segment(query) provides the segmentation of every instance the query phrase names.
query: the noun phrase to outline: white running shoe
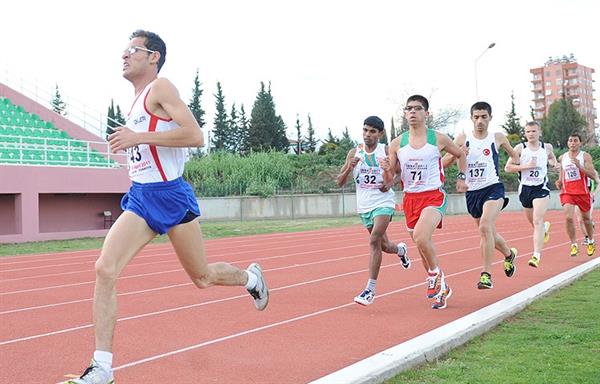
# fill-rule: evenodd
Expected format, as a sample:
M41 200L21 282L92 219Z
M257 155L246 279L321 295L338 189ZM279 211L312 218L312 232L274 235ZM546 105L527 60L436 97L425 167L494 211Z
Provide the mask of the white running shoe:
M258 279L255 288L247 290L253 298L256 309L260 311L264 310L267 306L269 301L269 291L266 283L264 277L261 267L258 263L252 263L246 270L256 275Z
M365 289L362 293L354 298L354 302L364 306L367 306L373 303L375 296L374 292L369 289Z
M397 244L398 250L398 255L400 259L402 265L404 269L409 269L411 266L411 261L409 257L408 256L407 249L407 245L403 242Z
M101 367L93 358L90 365L79 378L70 380L62 383L65 384L114 384L114 380L113 376L112 371L108 371Z

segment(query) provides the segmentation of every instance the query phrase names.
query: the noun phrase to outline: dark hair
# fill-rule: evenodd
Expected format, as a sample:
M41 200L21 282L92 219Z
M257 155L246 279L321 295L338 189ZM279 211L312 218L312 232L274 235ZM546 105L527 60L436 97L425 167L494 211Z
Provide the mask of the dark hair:
M415 101L420 102L425 110L426 111L428 111L429 107L429 103L427 99L423 96L419 95L412 95L407 99L406 104L407 104L412 101Z
M492 109L491 105L486 102L481 101L473 104L470 110L470 114L472 115L475 110L486 110L491 117L492 113Z
M370 126L379 130L379 131L383 131L384 129L384 123L379 117L375 116L370 116L365 119L363 124L366 125Z
M573 133L568 136L570 137L577 137L581 143L582 140L581 135L578 133Z
M139 37L145 38L145 48L150 50L160 52L160 57L157 65L159 73L166 60L166 46L163 40L155 33L149 31L143 30L136 30L130 35L130 40L134 38Z
M530 121L526 123L526 126L535 126L533 125L540 127L541 127L540 123L536 121Z

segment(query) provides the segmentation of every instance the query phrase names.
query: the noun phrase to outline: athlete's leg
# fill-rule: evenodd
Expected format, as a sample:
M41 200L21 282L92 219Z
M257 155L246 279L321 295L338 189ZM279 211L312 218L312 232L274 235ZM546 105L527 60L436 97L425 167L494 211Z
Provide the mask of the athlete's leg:
M436 209L432 207L428 207L423 210L411 235L415 242L424 264L425 268L429 270L433 270L438 267L438 263L432 238L433 233L440 222L442 218L442 214Z
M386 241L388 241L385 233L390 222L390 216L386 215L381 215L373 217L373 227L369 228L370 237L369 241L370 251L369 274L370 279L377 280L382 260L382 248L384 245L384 237Z
M96 350L112 352L112 344L117 313L116 281L122 270L143 247L157 235L148 227L144 219L129 211L124 211L112 226L105 239L100 257L95 263L96 281L94 293L93 314L94 318Z
M199 224L197 220L193 220L187 223L177 225L169 230L168 235L172 243L176 253L183 267L195 285L199 288L205 288L215 285L242 286L246 284L248 280L248 275L245 271L225 262L221 262L208 264L206 257L202 232Z
M527 208L523 207L523 209L525 213L525 215L529 223L534 227L533 218L533 208Z
M510 250L501 236L496 233L495 223L504 203L503 199L485 201L483 206L481 219L479 218L478 223L480 238L480 248L483 261L483 272L491 273L494 248L498 249L505 256L510 255Z
M565 218L567 233L572 244L576 244L576 236L574 218L575 205L569 204L564 204L563 209L565 214Z
M544 227L544 217L548 206L549 200L549 196L542 198L537 198L533 200L533 226L534 224L533 243L534 244L533 251L534 253L541 254L542 248L543 248L545 228Z
M594 226L592 216L592 211L591 209L586 212L581 212L581 216L583 223L583 228L585 228L585 233L587 233L587 235L590 241L594 241Z

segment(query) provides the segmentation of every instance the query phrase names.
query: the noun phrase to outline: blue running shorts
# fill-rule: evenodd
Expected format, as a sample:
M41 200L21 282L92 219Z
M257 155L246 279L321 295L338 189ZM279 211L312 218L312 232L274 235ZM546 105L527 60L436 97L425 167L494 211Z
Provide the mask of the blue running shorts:
M470 215L474 218L481 218L483 211L483 205L488 201L493 200L504 199L502 210L508 205L509 199L505 197L505 191L503 183L496 183L479 190L467 191L466 194L466 199L467 209Z
M521 185L520 187L519 198L521 203L524 208L533 208L533 200L535 199L548 197L550 195L550 191L545 187L545 183L540 185L534 186Z
M134 182L127 193L123 197L121 201L121 208L125 211L130 211L143 218L151 229L158 234L166 234L173 226L188 222L201 215L196 198L190 185L180 177L171 181L163 182L145 183L143 184Z

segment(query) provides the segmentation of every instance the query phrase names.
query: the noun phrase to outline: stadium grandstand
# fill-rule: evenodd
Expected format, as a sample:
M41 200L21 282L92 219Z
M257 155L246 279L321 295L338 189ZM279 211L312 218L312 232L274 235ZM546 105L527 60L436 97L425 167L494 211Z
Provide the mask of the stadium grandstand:
M37 86L33 92L22 81L16 86L2 79L0 88L0 243L39 241L104 235L121 212L120 199L130 184L123 155L110 154L108 145L103 137L106 130L106 118L91 119L90 108L84 108L82 113L70 108L68 118L46 107L50 105L51 97L40 97L44 94Z

